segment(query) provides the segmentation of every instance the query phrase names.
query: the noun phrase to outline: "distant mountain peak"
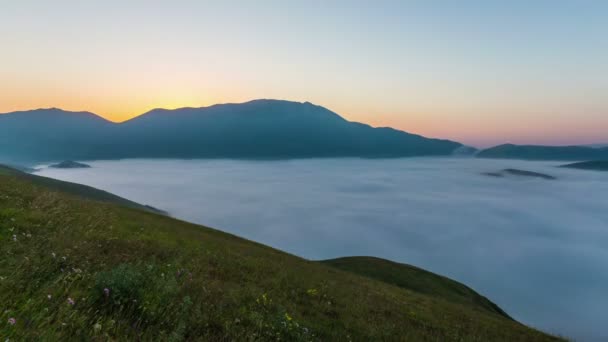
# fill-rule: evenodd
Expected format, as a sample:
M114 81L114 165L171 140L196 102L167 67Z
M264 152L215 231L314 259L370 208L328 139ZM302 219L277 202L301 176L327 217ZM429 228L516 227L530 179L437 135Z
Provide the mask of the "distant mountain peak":
M219 104L201 108L154 109L140 116L121 123L113 123L87 112L69 112L56 109L42 110L45 115L7 115L13 119L4 121L0 128L0 161L3 155L13 159L26 158L38 161L138 158L292 158L333 157L365 157L382 158L415 156L450 155L462 144L447 140L433 139L390 128L375 128L365 124L349 121L329 109L307 102L266 99L260 99L242 103Z

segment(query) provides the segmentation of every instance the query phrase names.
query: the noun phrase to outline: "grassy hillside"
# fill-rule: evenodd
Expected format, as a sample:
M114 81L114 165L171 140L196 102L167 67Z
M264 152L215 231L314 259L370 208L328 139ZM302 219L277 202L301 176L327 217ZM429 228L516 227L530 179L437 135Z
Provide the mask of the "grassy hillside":
M355 273L406 289L431 296L435 298L441 298L448 301L461 304L466 305L478 310L483 310L493 314L497 314L510 319L510 316L495 304L485 297L480 295L470 288L463 284L442 276L427 271L414 266L390 261L374 257L346 257L322 261L321 262L339 269Z
M49 189L83 197L88 199L118 204L129 207L136 208L161 214L165 214L164 212L150 206L144 205L128 200L105 191L84 185L61 181L24 172L22 172L12 167L7 167L0 164L0 174L11 175L31 182L38 185L43 186Z
M69 191L76 186L51 182L3 168L0 174L0 340L173 340L258 340L309 341L324 340L499 341L548 341L556 339L511 320L501 312L484 309L452 297L449 280L420 271L420 286L391 284L342 270L327 264L308 261L216 230L187 223L137 208L85 198L91 192ZM396 272L406 278L414 279L419 275L397 268Z

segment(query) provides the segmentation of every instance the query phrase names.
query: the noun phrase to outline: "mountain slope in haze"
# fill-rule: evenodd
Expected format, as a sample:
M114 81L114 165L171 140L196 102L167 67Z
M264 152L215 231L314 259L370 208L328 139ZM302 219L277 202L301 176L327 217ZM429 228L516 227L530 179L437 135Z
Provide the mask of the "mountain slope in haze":
M0 157L11 160L17 158L40 161L134 158L293 158L320 157L395 157L437 155L449 155L462 145L452 141L432 139L388 128L374 128L364 124L347 121L335 113L314 104L274 100L257 100L239 104L224 104L201 108L185 108L172 110L157 109L123 123L117 124L108 122L89 113L71 113L54 110L45 110L5 114L0 116L0 136L4 136L0 150Z
M604 171L608 171L608 160L596 160L594 161L588 161L562 165L559 167L570 168L587 170Z
M92 150L100 150L111 147L111 141L113 124L105 119L88 112L69 112L54 108L9 113L0 115L0 158L5 161L24 161L28 160L39 161L61 159L78 159L83 158L90 154ZM67 154L74 158L60 158Z
M513 159L536 160L589 160L608 159L608 148L601 148L585 146L552 146L530 145L522 145L504 144L480 151L476 156L480 158L494 158Z
M74 183L50 187L39 178L22 175L13 169L0 169L0 275L0 336L4 339L53 341L57 340L230 341L279 340L283 341L388 340L421 341L553 341L558 339L527 327L496 312L445 297L458 296L459 288L444 287L450 280L430 277L422 271L413 274L406 269L395 269L411 280L421 275L420 283L433 289L400 287L338 269L330 265L310 261L222 232L109 201L99 202L88 191L65 193L63 189L74 188Z

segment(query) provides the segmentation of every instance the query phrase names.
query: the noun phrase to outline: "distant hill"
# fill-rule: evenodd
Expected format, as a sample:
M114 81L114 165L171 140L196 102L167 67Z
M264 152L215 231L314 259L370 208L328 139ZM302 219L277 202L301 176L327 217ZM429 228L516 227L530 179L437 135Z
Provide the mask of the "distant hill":
M14 341L339 341L556 341L560 340L510 319L504 312L464 285L426 271L380 259L353 259L313 262L214 229L192 224L147 211L116 196L87 187L22 173L13 169L0 167L0 302L2 306L1 334L3 339Z
M598 160L594 161L590 161L574 163L570 164L562 165L559 167L570 168L600 171L608 171L608 160Z
M482 158L495 158L514 159L537 160L593 160L608 159L608 147L601 148L597 147L581 146L552 146L530 145L521 145L505 144L482 150L476 156Z
M482 175L493 177L501 178L509 176L514 176L520 178L538 178L548 180L553 180L558 179L554 176L542 173L524 170L508 168L507 169L503 169L499 171L486 172L482 172Z
M173 110L156 109L123 123L112 123L87 112L77 113L51 109L11 113L0 116L0 158L19 161L24 160L46 161L133 158L294 158L321 157L393 157L450 155L463 144L447 140L431 139L390 128L374 128L364 124L348 121L327 109L313 104L274 100L257 100L239 104L223 104L200 108L185 108Z
M107 148L115 148L112 140L114 124L89 112L69 112L53 108L9 113L0 115L0 158L5 161L50 161L70 159L81 159Z
M90 165L73 161L67 160L59 163L50 165L49 167L54 168L66 169L81 168L90 168Z

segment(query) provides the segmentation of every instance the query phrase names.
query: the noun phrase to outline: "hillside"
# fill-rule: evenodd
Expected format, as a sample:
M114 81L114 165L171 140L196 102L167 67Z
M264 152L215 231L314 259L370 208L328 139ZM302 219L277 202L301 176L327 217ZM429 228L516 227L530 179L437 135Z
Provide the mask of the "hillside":
M595 161L590 161L574 163L563 165L559 167L570 168L587 170L604 171L608 171L608 160L597 160Z
M478 158L494 158L513 159L536 160L589 160L608 159L608 148L598 148L587 146L551 146L529 145L521 145L505 144L482 150L476 154Z
M140 204L115 195L108 192L84 185L61 181L45 177L36 176L36 175L21 171L11 167L0 165L0 174L11 176L21 179L46 188L52 190L85 198L92 200L117 204L124 206L162 214L166 214L166 213L150 206Z
M0 338L14 340L292 340L308 341L325 340L498 341L548 341L556 339L511 320L500 310L469 289L448 279L421 270L371 258L372 265L382 264L391 276L368 274L367 259L358 259L356 269L337 262L311 262L235 236L122 204L118 197L97 201L97 193L78 186L28 175L3 167L0 171L0 277Z
M308 103L273 100L257 100L239 104L223 104L200 108L185 108L173 110L156 109L123 123L110 123L90 113L74 113L53 109L11 113L0 115L0 160L15 162L139 158L296 158L323 157L395 157L437 155L450 155L462 144L446 140L431 139L389 128L374 128L364 124L348 121L328 109Z
M502 316L511 319L509 315L488 299L480 295L465 285L450 279L424 270L411 265L404 264L373 257L345 257L322 261L323 263L342 270L354 273L374 279L412 291L425 294L437 298L445 299L444 300L469 306L473 308Z

